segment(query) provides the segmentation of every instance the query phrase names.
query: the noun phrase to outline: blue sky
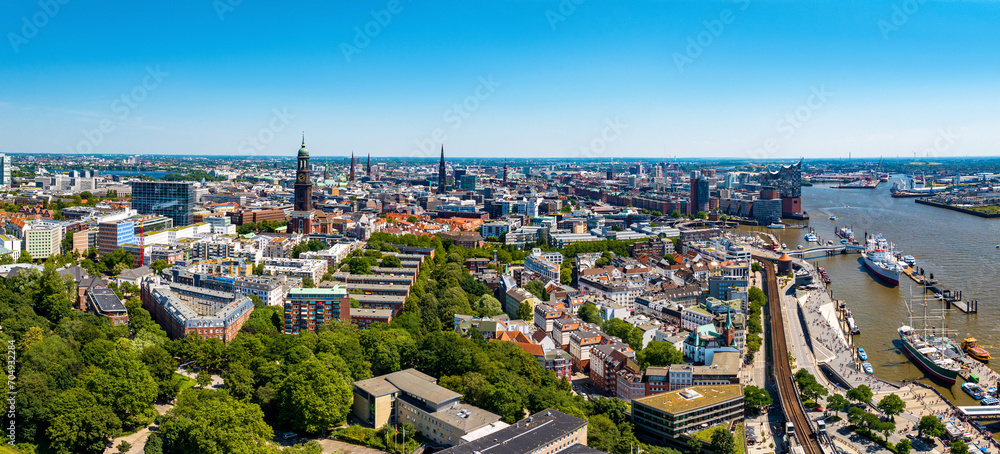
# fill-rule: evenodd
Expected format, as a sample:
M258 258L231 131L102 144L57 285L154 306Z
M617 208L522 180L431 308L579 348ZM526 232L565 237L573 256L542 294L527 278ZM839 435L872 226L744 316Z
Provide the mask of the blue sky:
M537 1L314 1L260 2L248 0L183 1L152 5L113 1L44 0L4 2L0 7L0 29L7 37L0 50L0 152L268 155L294 155L303 129L312 155L422 156L435 153L442 141L449 156L572 157L737 157L770 158L864 156L938 157L1000 154L1000 59L1000 4L992 2L885 1L777 2L663 1L659 2Z

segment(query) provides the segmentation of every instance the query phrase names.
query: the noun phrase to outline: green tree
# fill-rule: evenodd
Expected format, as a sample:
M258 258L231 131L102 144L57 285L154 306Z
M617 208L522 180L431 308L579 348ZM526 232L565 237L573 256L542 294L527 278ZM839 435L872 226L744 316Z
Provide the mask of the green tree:
M19 256L17 263L22 263L29 264L33 262L33 259L31 255L28 251L22 251Z
M525 285L525 289L537 297L540 301L549 301L549 295L545 288L545 284L538 280L534 280Z
M687 443L689 450L689 454L701 454L702 452L704 443L696 437L691 437Z
M683 353L675 348L672 343L652 340L645 347L635 355L641 368L644 369L651 366L656 367L663 367L683 363Z
M163 444L162 440L158 434L154 433L150 433L145 444L143 454L163 454Z
M753 262L751 265L751 271L755 273L758 273L763 271L763 269L760 263L758 262Z
M711 449L717 454L736 454L736 446L735 437L732 432L731 432L724 427L719 427L712 433L711 440Z
M839 394L834 393L827 398L827 409L831 411L838 412L843 412L851 403L843 396Z
M909 454L912 449L912 445L909 439L903 438L895 445L895 454Z
M592 303L584 303L578 310L578 317L583 321L587 323L599 324L603 321L596 306Z
M204 389L189 389L179 395L176 405L163 418L159 434L170 453L237 454L269 454L268 442L273 438L273 432L270 426L265 423L261 409L257 404L240 402L224 391Z
M59 454L98 453L103 451L109 439L116 437L121 433L121 421L110 408L99 404L93 394L81 388L75 388L61 394L51 405L50 413L53 417L47 431L52 450Z
M706 220L708 216L707 215L704 211L700 211L696 213L696 218L704 220L705 218Z
M78 382L94 395L99 403L107 406L122 418L123 428L130 429L148 423L148 419L154 411L152 404L158 393L158 386L149 371L132 350L128 341L120 338L118 343L107 355L104 364L79 378Z
M128 441L124 440L119 443L118 447L117 448L120 453L126 453L131 450L132 446Z
M846 398L854 402L867 403L871 402L873 397L873 393L870 388L866 385L861 385L848 391L846 394Z
M749 385L744 388L744 396L745 402L748 407L759 409L771 405L773 401L770 395L766 390L756 386Z
M624 342L628 344L633 350L638 351L642 350L642 331L637 327L621 319L613 318L604 323L603 330L606 334L620 338Z
M205 388L212 384L212 376L205 369L201 369L196 376L195 381L198 386L202 388Z
M401 267L401 260L396 256L387 254L382 257L380 264L381 267L390 268L397 268Z
M675 218L680 218L682 215L680 211L676 209L674 210L672 210L670 214L670 217Z
M920 435L935 438L943 436L945 433L945 426L935 415L924 415L919 421L917 428Z
M476 299L472 305L472 309L477 312L478 315L482 317L499 315L503 313L502 306L499 300L492 296L491 294L487 293Z
M902 413L907 408L905 403L897 394L890 394L885 397L877 404L877 408L890 417L893 417Z
M171 267L171 266L166 260L159 259L150 264L150 268L154 270L157 274L161 274L164 269Z
M950 454L969 454L969 449L968 445L964 442L960 440L957 440L951 444L950 449Z
M528 300L521 302L517 310L517 317L522 320L526 320L528 321L533 320L533 306Z
M280 417L293 429L312 434L322 433L334 425L344 422L349 411L352 400L351 384L340 374L318 360L309 359L296 366L280 384L277 390Z

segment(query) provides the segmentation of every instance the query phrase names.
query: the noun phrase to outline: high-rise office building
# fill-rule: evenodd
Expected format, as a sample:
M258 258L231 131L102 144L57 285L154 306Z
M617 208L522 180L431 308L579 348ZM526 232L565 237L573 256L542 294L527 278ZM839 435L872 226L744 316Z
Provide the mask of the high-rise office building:
M9 187L12 185L11 172L11 157L0 153L0 186L5 187Z
M161 215L172 219L174 227L187 226L193 224L193 210L196 197L194 183L190 182L173 182L159 181L153 182L143 181L132 183L132 208L141 214Z

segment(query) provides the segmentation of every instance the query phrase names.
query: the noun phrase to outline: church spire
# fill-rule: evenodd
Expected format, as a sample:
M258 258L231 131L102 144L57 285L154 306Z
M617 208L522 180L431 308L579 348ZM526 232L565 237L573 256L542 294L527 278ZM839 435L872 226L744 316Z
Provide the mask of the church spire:
M446 189L447 178L446 173L446 167L444 155L444 149L442 143L441 150L440 161L439 165L438 186L438 194L444 194Z
M355 181L355 159L353 149L352 152L350 162L349 179L350 183Z

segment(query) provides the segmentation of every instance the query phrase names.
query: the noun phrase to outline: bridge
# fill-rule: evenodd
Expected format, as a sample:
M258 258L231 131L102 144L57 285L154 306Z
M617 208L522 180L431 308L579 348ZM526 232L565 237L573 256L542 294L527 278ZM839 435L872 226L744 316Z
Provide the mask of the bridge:
M805 259L822 257L841 254L859 254L864 251L864 246L848 245L832 245L830 246L818 246L797 250L786 250L789 256L801 258Z

